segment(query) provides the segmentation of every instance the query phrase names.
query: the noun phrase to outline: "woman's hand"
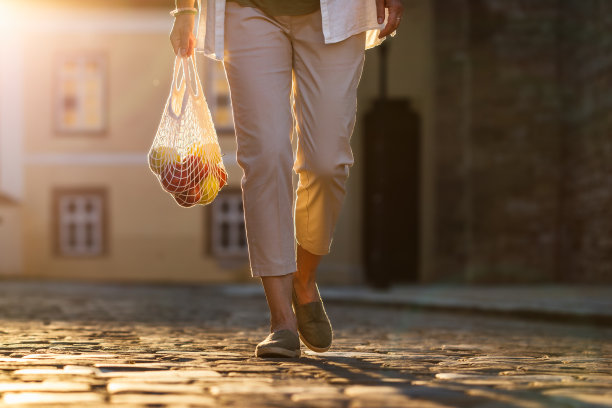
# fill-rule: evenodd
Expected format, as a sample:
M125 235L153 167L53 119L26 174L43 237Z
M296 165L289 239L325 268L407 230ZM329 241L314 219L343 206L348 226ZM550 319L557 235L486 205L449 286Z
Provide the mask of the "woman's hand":
M388 20L384 28L380 32L378 38L382 38L388 35L398 28L400 23L403 10L403 5L401 0L376 0L377 17L380 25L384 21L385 13L385 8L389 8L389 15Z
M174 24L170 36L170 41L174 50L175 55L180 55L184 57L192 56L195 48L196 40L193 31L195 23L195 14L180 14L175 17Z

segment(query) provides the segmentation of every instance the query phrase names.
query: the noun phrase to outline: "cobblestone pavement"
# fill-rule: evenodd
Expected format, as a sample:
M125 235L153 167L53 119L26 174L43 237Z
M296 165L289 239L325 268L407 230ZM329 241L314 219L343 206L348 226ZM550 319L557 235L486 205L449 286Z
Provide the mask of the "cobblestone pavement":
M329 353L317 354L307 352L299 359L262 360L253 357L254 346L267 334L266 299L225 295L215 287L160 287L0 282L0 401L2 406L58 406L85 407L96 406L305 407L525 407L612 407L612 329L606 328L399 309L326 304L335 328L335 344Z

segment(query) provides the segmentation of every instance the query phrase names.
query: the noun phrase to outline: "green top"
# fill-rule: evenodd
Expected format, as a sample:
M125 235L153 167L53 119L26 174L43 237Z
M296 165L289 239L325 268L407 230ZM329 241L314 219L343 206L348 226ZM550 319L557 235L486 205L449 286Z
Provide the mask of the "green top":
M288 15L302 15L311 13L317 11L320 7L320 0L226 0L228 1L232 1L242 6L257 7L265 13L273 16Z

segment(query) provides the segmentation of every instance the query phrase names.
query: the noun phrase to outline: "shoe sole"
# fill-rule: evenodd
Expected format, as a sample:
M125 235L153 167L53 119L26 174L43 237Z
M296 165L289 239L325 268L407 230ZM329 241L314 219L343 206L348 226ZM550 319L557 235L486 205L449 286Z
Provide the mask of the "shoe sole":
M301 350L291 350L279 347L260 347L262 348L257 348L255 353L256 357L273 357L292 358L296 358L301 356Z
M299 336L302 342L311 350L315 352L322 353L328 351L331 346L331 342L330 345L324 348L316 347L311 344L302 336L301 332L298 331Z

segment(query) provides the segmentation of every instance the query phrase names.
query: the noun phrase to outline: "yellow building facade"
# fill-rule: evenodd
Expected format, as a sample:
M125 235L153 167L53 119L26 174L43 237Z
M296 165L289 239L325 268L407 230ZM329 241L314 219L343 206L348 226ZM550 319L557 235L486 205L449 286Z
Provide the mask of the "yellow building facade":
M0 36L11 39L2 42L0 67L0 192L5 198L0 204L0 222L0 274L61 279L170 282L232 282L250 279L239 210L241 170L236 163L228 91L221 65L198 55L199 68L213 114L229 178L224 197L216 207L181 209L161 187L148 168L146 156L154 136L170 85L173 56L168 39L172 21L167 8L110 2L86 7L55 5L51 2L8 2L3 6ZM403 23L407 28L393 42L390 74L394 93L411 97L424 119L424 141L431 128L432 105L431 94L428 2L422 1L408 11L416 14ZM361 258L361 178L359 160L362 127L358 118L353 140L356 163L349 178L348 195L336 232L331 253L321 262L321 280L336 283L359 283L364 279ZM375 95L376 53L368 50L359 97L359 116ZM422 257L427 258L430 245L431 193L424 187L422 206L425 210ZM430 177L431 146L424 142L424 177ZM422 43L411 39L420 34Z

